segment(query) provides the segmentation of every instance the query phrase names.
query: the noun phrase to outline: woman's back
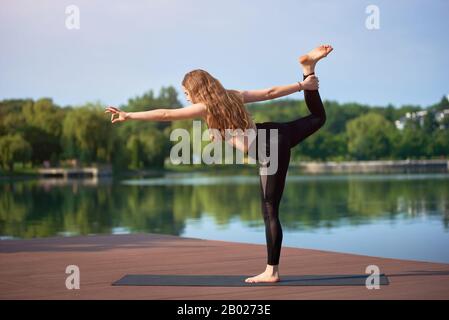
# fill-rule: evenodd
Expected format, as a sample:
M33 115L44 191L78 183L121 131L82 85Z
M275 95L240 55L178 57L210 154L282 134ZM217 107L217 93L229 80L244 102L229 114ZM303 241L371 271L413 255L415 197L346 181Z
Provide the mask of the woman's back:
M255 135L257 128L251 116L247 119L250 124L250 128L244 129L246 128L241 128L233 130L229 129L229 133L224 137L219 133L220 138L228 143L234 147L240 150L246 154L252 141L251 137ZM235 90L227 90L228 92L233 94L237 94L241 97L243 102L243 96L239 91ZM249 110L247 110L245 104L243 106L250 116ZM210 136L213 140L215 136L212 132ZM255 130L252 132L250 131Z

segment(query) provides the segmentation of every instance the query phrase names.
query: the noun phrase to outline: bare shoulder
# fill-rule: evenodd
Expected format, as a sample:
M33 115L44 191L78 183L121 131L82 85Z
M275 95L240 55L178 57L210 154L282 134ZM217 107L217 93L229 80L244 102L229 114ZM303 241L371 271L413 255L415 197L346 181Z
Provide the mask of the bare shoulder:
M189 108L187 109L198 112L205 112L207 111L207 107L205 103L199 102L197 103L191 104L185 107L185 108Z
M228 89L227 91L238 95L241 96L241 97L245 103L245 98L244 91L235 89Z
M227 89L228 92L231 92L236 94L243 95L244 91L235 89Z
M164 110L165 118L168 120L178 120L185 119L200 118L204 117L207 113L207 109L205 104L203 103L196 103L188 106L179 108L171 109L162 109Z
M205 103L200 102L191 105L188 107L194 109L197 115L201 118L205 118L207 114L207 107Z

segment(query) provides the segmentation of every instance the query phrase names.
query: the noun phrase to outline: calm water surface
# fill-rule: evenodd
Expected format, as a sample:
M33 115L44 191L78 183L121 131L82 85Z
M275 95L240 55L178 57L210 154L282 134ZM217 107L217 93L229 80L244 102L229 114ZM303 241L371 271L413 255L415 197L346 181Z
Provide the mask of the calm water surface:
M265 244L264 226L260 208L259 181L257 175L205 173L180 173L156 178L115 181L105 180L95 183L84 180L73 180L66 183L48 180L0 182L0 240L38 237L149 232L169 234L196 238ZM415 174L302 175L289 172L280 209L280 217L284 232L283 246L319 249L386 257L449 263L449 173Z

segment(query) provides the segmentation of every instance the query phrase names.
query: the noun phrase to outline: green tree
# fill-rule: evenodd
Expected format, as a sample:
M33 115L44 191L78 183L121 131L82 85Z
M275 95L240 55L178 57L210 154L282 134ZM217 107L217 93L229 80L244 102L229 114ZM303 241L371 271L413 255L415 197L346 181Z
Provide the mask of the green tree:
M436 111L440 111L444 110L449 109L449 101L448 99L449 95L447 96L443 96L439 102L433 105L428 108L429 109Z
M133 112L145 111L162 108L166 109L171 108L177 108L181 107L181 103L178 99L178 94L175 88L171 86L167 87L162 87L159 93L158 97L155 97L153 90L146 91L142 96L137 96L133 98L129 99L127 105L122 106L124 111L125 110ZM156 122L155 125L157 128L162 130L171 126L170 122Z
M141 159L143 155L142 144L138 136L134 134L133 134L127 139L126 144L126 152L127 150L128 158L129 168L134 169L138 169L142 167L142 163Z
M0 137L0 164L4 170L8 169L11 173L13 170L15 162L21 162L23 163L29 160L31 156L32 149L29 143L19 134L15 134L13 135L6 135Z
M79 158L83 163L100 162L106 162L110 163L112 160L112 155L117 137L108 117L104 113L104 107L98 104L88 104L82 107L71 109L66 115L63 124L62 141L64 145L64 156L68 157Z
M431 150L429 150L429 154L439 157L448 157L449 155L449 129L441 129L436 131L435 130L433 137L431 145Z
M37 102L30 101L25 104L22 109L22 114L25 121L25 126L23 126L23 134L26 141L28 141L32 148L32 161L36 164L40 164L45 160L55 159L58 158L62 150L60 143L60 139L62 128L62 119L64 118L64 114L63 110L53 103L52 99L44 98L36 101Z
M144 166L148 167L149 166L159 167L159 168L163 167L165 158L169 155L169 149L170 145L167 138L161 131L156 129L151 128L145 133L141 133L140 138L142 145L142 159Z
M424 116L423 127L423 131L427 134L432 134L438 127L438 123L436 120L434 111L428 110L427 114Z
M387 120L381 115L373 112L368 113L360 116L348 122L346 128L348 143L348 151L356 160L377 159L385 158L390 156L392 141L395 129L392 123Z
M324 101L324 106L326 111L327 117L326 123L323 129L327 130L332 133L338 134L339 133L345 132L347 122L355 118L364 113L368 112L369 110L368 106L364 106L359 104L353 103L349 103L341 105L336 102L330 101Z
M424 131L420 126L413 122L409 121L401 132L395 141L394 153L396 158L403 159L418 159L423 157L427 154L427 150L428 141L427 136Z
M325 130L321 130L316 133L312 135L307 138L297 147L292 150L294 158L299 158L319 160L328 160L332 158L344 158L347 152L347 146L346 139L344 134L333 134Z

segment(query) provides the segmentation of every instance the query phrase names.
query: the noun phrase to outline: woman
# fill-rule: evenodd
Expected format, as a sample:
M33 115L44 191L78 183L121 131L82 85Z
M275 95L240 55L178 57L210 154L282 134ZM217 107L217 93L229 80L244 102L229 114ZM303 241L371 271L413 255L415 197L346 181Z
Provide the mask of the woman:
M125 112L113 107L107 107L105 111L112 113L111 118L112 123L128 120L171 121L185 119L201 118L205 120L209 128L216 128L225 139L235 147L247 153L252 144L246 135L226 139L225 129L277 129L277 171L273 174L260 174L260 187L262 210L264 218L268 257L266 269L263 273L245 280L250 283L280 281L279 270L279 260L283 235L278 213L290 159L290 150L325 124L326 114L318 90L318 80L314 74L316 62L329 54L333 49L330 45L323 45L314 49L307 54L300 57L299 61L303 68L303 81L283 86L275 86L267 89L244 91L224 89L220 82L204 70L194 70L186 74L182 82L182 86L187 100L192 104L187 107L175 109L159 109L141 112ZM289 122L281 123L272 122L254 123L244 106L244 103L270 100L291 94L304 89L305 102L312 114ZM268 137L265 147L269 154L270 130L266 130ZM260 147L256 138L256 156Z

